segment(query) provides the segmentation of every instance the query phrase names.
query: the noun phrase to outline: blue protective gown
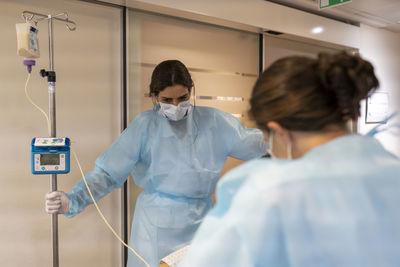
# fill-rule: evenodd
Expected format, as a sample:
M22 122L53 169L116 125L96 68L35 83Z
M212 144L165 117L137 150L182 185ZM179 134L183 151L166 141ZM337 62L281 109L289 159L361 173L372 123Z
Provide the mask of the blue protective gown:
M86 178L96 200L100 199L113 189L122 186L131 172L136 184L144 189L137 199L130 241L130 245L152 266L158 266L160 259L190 242L202 219L213 205L211 196L214 192L221 171L228 156L244 160L248 160L259 157L267 153L267 145L260 130L246 128L232 115L213 108L203 107L192 107L189 114L180 121L172 121L158 114L157 107L153 110L141 113L135 119L112 145L96 160L94 170L87 174ZM76 215L92 202L82 179L74 186L72 194L66 194L71 201L70 210L66 216L71 217ZM129 250L128 267L146 266Z
M355 135L347 135L313 149L301 158L293 161L260 159L244 164L225 175L218 184L217 193L217 204L204 219L185 257L178 266L183 267L203 266L224 267L272 266L277 267L396 267L400 266L400 160L388 152L374 138Z

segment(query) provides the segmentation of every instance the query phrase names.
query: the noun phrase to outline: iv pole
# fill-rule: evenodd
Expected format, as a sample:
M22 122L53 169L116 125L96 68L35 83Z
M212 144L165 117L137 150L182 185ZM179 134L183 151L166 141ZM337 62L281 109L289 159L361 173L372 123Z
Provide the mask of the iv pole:
M49 49L49 62L50 60L49 68L49 72L43 69L39 71L42 77L48 77L49 108L50 131L50 137L56 137L56 106L55 89L56 75L54 69L53 37L53 20L57 20L61 21L66 22L66 26L70 31L74 31L76 28L76 23L68 19L68 14L64 12L56 15L46 15L29 11L23 11L22 16L26 22L33 21L36 26L38 22L47 19L48 21ZM53 267L59 267L58 231L58 214L52 214L51 222L52 236L53 260ZM50 181L51 192L57 191L57 174L51 174ZM38 19L33 20L34 17L38 17ZM66 18L59 18L63 16Z

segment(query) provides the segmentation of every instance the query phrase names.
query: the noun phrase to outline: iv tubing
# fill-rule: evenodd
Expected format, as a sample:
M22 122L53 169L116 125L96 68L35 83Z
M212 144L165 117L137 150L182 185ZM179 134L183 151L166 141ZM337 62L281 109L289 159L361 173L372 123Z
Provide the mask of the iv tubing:
M89 187L84 174L77 156L75 152L71 146L71 150L74 156L79 168L86 186L90 196L99 214L104 221L107 226L112 232L114 235L122 244L133 252L147 267L151 267L150 266L134 249L124 242L121 238L115 231L106 219L101 211L98 206L96 201L95 200ZM27 89L30 78L30 73L29 73L26 81L25 88L25 93L27 98L30 102L33 105L40 111L41 111L46 118L48 127L48 132L50 137L50 125L48 116L39 106L35 104L31 98L29 97Z
M122 244L133 252L147 267L151 267L150 266L138 253L121 239L121 238L115 231L106 219L101 211L98 206L96 201L95 200L89 187L82 169L79 161L75 152L71 146L71 150L74 156L79 168L81 173L87 189L94 204L99 214L104 221L107 226L112 232L114 235Z
M30 73L28 73L28 75L25 86L25 94L30 103L36 107L40 112L42 112L45 117L46 117L48 129L48 134L50 137L50 125L49 118L45 111L39 107L39 106L35 104L28 94L28 85L30 78Z

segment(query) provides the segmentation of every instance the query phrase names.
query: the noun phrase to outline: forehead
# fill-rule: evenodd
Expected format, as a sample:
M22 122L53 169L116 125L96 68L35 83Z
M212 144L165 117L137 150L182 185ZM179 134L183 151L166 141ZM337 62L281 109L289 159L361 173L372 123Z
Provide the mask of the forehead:
M159 93L159 97L173 98L177 98L189 93L189 92L188 88L182 85L173 85L175 86L170 86L165 88L164 90Z

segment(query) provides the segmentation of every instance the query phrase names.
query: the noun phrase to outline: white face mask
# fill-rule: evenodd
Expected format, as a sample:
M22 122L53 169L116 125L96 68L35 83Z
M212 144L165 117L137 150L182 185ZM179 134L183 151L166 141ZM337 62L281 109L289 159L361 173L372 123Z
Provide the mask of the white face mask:
M190 100L188 100L180 103L176 106L172 104L160 103L160 108L159 113L163 115L172 120L177 121L182 119L186 114L190 106Z
M268 152L272 159L278 158L274 155L273 150L273 139L275 132L271 130L270 129L269 138L269 147L267 152ZM286 149L287 151L287 159L291 160L292 158L292 145L290 139L289 141Z

